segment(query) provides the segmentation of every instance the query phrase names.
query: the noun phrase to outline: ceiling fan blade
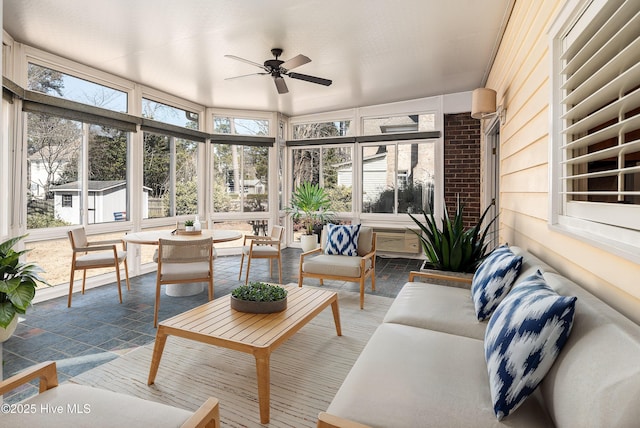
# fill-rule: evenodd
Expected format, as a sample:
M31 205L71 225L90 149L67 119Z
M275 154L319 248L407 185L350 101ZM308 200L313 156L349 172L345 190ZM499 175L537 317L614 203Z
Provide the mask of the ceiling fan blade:
M255 62L239 57L232 55L223 55L228 58L229 58L243 62L256 66L266 71L268 71L264 65L259 63Z
M256 72L258 73L253 73L247 74L231 77L226 78L223 80L231 80L245 77L259 75L267 75L270 73L264 72Z
M288 60L281 64L281 68L283 68L287 70L290 70L300 66L308 63L311 62L311 59L301 54Z
M283 94L288 93L288 89L286 84L284 80L281 76L277 76L279 77L274 77L274 81L278 92L279 94Z
M287 74L289 77L314 83L326 86L330 86L332 84L332 80L317 77L298 73L297 73L292 72Z

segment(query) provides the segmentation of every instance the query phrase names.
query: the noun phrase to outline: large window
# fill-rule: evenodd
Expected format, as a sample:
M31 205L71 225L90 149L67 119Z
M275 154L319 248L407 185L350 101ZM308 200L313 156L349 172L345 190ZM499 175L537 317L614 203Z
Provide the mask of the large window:
M368 117L363 119L363 135L393 134L397 133L414 132L426 132L435 130L435 113L425 113L427 114L404 115L377 117Z
M362 147L362 213L385 213L389 214L408 213L417 213L423 210L428 211L433 204L435 169L435 142L414 142L412 143L392 143L381 145L368 145Z
M144 193L143 218L159 218L198 213L198 187L197 172L199 143L155 133L144 132L144 148L143 171Z
M268 198L269 192L268 168L269 156L269 147L259 146L248 146L228 144L213 144L213 166L214 170L213 197L214 212L265 212L269 210Z
M559 132L555 137L556 157L554 168L558 199L557 210L558 222L588 233L639 247L640 218L640 2L630 0L619 2L592 2L582 9L578 9L556 30L553 42L553 64L559 72L559 79L554 82L555 99L558 103L554 116Z
M315 146L311 148L297 148L292 150L293 185L292 190L304 182L309 182L320 185L325 188L332 202L331 210L337 213L350 213L352 209L353 175L352 146L343 146L327 145L325 146Z
M28 89L54 96L78 102L119 112L127 112L127 93L110 87L92 82L49 68L35 64L29 62L28 69Z
M128 210L129 190L127 179L128 163L128 136L125 131L94 124L85 124L51 115L38 113L28 113L27 118L27 173L28 177L27 200L27 227L31 229L81 224L103 223L126 219Z

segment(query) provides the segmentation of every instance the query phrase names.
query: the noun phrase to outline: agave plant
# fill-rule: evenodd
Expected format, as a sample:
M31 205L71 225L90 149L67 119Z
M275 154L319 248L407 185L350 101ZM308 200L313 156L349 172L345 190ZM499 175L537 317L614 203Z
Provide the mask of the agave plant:
M442 221L442 227L438 228L432 209L429 213L423 211L424 223L409 213L415 223L420 227L420 231L413 230L419 237L424 252L429 262L431 268L440 270L473 273L489 253L488 248L489 244L486 240L490 228L497 216L490 220L483 229L482 225L493 203L484 210L476 225L470 228L465 229L463 223L464 204L460 203L459 196L456 203L456 211L453 220L449 215L448 211L445 205Z
M43 270L33 263L21 263L18 258L30 250L15 251L12 247L27 235L23 235L18 237L12 238L0 243L0 327L6 328L17 314L24 314L34 298L38 282L48 285L38 274Z

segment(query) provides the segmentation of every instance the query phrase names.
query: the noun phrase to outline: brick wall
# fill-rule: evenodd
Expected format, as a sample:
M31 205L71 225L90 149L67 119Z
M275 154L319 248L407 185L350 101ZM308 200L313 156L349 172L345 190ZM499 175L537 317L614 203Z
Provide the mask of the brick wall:
M480 121L471 118L470 113L460 113L444 115L444 164L445 168L444 181L445 202L450 215L454 216L456 205L456 195L460 195L460 201L464 202L465 226L469 227L476 223L480 215Z

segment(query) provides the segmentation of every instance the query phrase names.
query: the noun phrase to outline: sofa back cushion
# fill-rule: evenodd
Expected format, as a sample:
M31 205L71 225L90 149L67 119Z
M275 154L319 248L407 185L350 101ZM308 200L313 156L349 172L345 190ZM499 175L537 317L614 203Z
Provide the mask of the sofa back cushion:
M563 350L540 386L546 404L550 415L558 427L625 427L638 426L640 419L640 407L637 400L640 395L640 327L575 283L556 273L544 273L547 283L560 294L578 296L572 332Z
M366 226L361 226L360 229L358 238L357 255L361 257L371 252L373 248L373 228ZM321 241L321 245L322 251L326 253L327 245L327 239L328 235L327 226L325 225L322 231Z

